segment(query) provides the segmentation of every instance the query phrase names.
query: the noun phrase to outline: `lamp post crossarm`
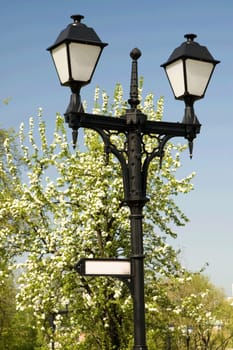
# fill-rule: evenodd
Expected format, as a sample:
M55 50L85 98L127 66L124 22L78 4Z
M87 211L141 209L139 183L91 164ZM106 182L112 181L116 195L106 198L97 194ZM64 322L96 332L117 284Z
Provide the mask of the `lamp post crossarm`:
M129 139L129 135L135 132L139 135L140 133L141 150L139 156L141 159L141 166L142 186L141 197L145 201L146 195L147 176L149 165L154 158L159 157L161 166L164 153L164 149L167 142L174 137L183 137L187 139L191 142L200 131L201 124L197 123L193 124L174 122L155 121L147 120L147 116L137 110L128 109L126 114L120 117L116 117L103 115L96 115L82 112L70 112L65 114L66 121L73 130L74 140L73 138L74 147L77 139L77 132L79 128L86 128L96 131L101 137L104 143L107 160L110 153L111 153L119 160L122 169L124 192L124 201L127 202L130 197L129 162L128 155ZM120 134L125 136L124 148L118 148L116 144L113 143L112 138L113 135L120 135ZM147 136L155 140L153 150L148 151L146 143L143 139Z
M88 113L80 112L73 112L66 116L66 121L71 129L77 129L81 127L85 128L94 129L101 129L110 131L127 132L133 129L138 125L132 124L134 123L129 124L124 116L120 117L116 117L103 115L96 115ZM145 135L151 135L151 134L171 136L172 137L183 137L188 138L190 131L196 136L200 131L201 124L189 124L177 122L173 122L155 121L146 120L143 124L140 125L141 132Z

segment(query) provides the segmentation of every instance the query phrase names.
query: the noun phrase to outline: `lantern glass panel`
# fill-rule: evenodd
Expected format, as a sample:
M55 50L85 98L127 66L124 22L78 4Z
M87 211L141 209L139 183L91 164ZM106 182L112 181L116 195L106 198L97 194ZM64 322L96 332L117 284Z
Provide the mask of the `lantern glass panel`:
M213 63L196 60L190 59L186 59L185 64L186 64L187 86L187 92L191 95L197 96L200 97L204 95L207 86L213 70L214 69L214 65Z
M185 91L184 73L183 70L183 61L180 59L166 66L166 72L170 83L174 94L176 98L180 98L179 97L184 95Z
M90 45L79 43L70 43L69 46L70 57L71 71L72 79L76 81L88 82L91 78L97 62L100 54L101 52L101 47L96 45Z
M65 43L55 47L52 51L52 55L55 65L61 84L64 84L69 81L68 59L66 45Z

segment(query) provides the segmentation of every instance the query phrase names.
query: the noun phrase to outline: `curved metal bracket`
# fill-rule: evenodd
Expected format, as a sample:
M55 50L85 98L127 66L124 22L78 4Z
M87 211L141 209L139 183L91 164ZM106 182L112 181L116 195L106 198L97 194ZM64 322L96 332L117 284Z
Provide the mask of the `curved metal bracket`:
M171 135L163 135L162 137L160 136L157 137L158 145L151 151L153 152L145 152L146 154L146 156L142 166L143 182L145 194L146 192L147 178L149 166L151 162L154 158L159 157L160 159L160 170L162 166L162 162L164 155L164 148L166 144L173 136Z
M106 156L106 160L108 163L108 158L110 153L112 153L118 160L121 166L123 178L123 183L125 198L128 198L129 194L129 179L127 161L125 156L126 150L124 149L121 150L117 148L117 146L112 143L111 140L111 136L115 135L117 133L112 133L108 130L109 131L99 128L93 128L101 137L104 143L104 149ZM127 138L127 135L124 136Z

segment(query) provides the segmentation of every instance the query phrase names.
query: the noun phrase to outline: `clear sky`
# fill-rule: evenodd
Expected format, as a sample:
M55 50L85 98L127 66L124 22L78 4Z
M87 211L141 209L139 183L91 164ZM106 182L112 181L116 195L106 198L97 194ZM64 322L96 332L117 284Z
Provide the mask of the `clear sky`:
M104 50L92 82L89 86L82 89L82 98L88 101L90 108L93 100L94 88L98 85L111 96L116 82L123 83L126 98L128 98L130 71L129 51L136 46L143 52L139 62L139 75L144 76L144 95L152 92L157 100L162 95L165 99L164 121L181 121L184 109L183 102L175 101L164 73L160 65L165 62L172 51L184 41L184 33L194 33L198 35L196 41L206 46L215 58L221 60L221 64L217 66L204 99L196 103L195 110L202 125L202 130L195 143L193 161L189 160L188 152L182 156L182 173L187 174L196 170L195 189L190 195L179 198L179 203L190 219L190 223L179 231L178 239L174 245L182 249L182 260L185 266L193 270L199 269L208 261L206 273L215 285L224 289L227 295L231 295L231 286L233 282L233 208L232 204L233 192L233 165L232 148L233 118L232 113L233 89L233 0L197 0L193 1L181 0L97 0L0 0L1 9L0 20L0 41L1 45L0 62L0 100L11 96L11 101L7 106L0 102L0 128L14 127L17 131L21 122L27 123L29 116L36 115L39 107L43 108L49 130L53 131L56 112L64 113L69 101L69 89L60 86L50 55L45 49L53 44L59 33L70 23L71 14L81 14L85 16L84 23L94 29L103 41L110 44Z

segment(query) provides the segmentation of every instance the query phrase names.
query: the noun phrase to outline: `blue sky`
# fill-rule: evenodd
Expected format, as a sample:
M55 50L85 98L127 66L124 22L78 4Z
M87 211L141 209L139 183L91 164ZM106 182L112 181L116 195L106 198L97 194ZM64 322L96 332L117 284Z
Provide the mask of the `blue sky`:
M1 0L0 40L1 46L0 63L0 101L10 96L12 101L7 106L0 102L0 128L14 127L17 131L21 122L27 123L29 116L36 115L39 107L43 108L49 131L53 132L56 111L64 113L69 101L69 89L60 86L51 58L46 48L53 44L58 35L69 23L71 14L81 14L85 16L84 23L94 28L101 39L109 44L104 50L91 84L82 89L82 98L87 101L91 109L95 85L105 89L111 97L116 82L123 83L125 98L128 98L130 71L129 51L136 46L143 52L139 62L139 75L144 76L144 95L152 92L157 100L161 95L165 98L164 121L181 121L184 107L182 102L175 101L164 73L159 64L166 61L172 50L184 41L184 33L194 33L198 35L196 40L207 47L215 58L221 60L215 71L204 99L196 103L195 110L202 125L202 130L194 145L194 159L190 161L187 152L182 157L182 175L196 170L195 189L189 196L179 198L179 203L190 219L190 223L180 230L175 246L182 249L182 260L186 267L195 270L199 269L208 261L206 273L214 284L230 295L233 281L233 231L232 227L233 213L232 205L233 191L232 182L233 176L232 141L233 122L232 113L233 87L233 41L232 37L233 27L233 0L197 0L193 1L175 0L120 0L116 1L106 0L49 0L45 1L31 0Z

